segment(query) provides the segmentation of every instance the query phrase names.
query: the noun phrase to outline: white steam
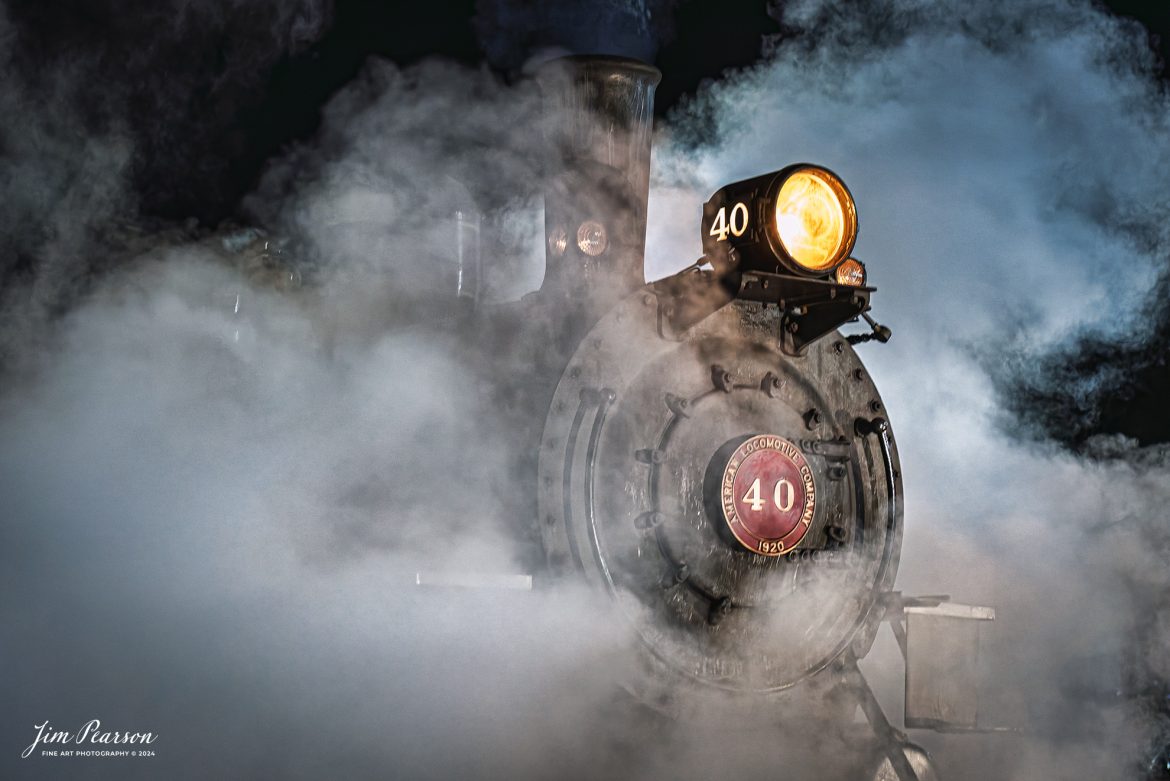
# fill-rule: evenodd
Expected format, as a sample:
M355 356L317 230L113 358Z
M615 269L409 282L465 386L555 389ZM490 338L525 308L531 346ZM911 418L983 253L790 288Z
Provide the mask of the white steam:
M488 261L512 255L530 236L540 130L535 95L524 86L507 90L485 73L433 65L406 72L376 67L329 106L320 141L274 165L248 207L267 223L294 227L322 244L360 223L348 268L323 270L321 288L288 295L253 288L204 247L161 249L101 281L86 302L43 331L31 354L0 389L0 667L0 765L6 777L652 777L773 776L784 757L751 749L773 738L765 728L717 751L712 725L668 726L619 702L611 683L630 659L602 596L567 587L544 594L429 593L413 588L414 573L435 563L493 574L520 572L531 559L510 518L522 482L501 454L507 410L481 380L528 371L531 357L501 351L494 366L453 338L405 327L415 304L391 283L433 252L427 221L458 203L497 204L484 220L512 228L513 244L485 247ZM1135 31L1079 4L890 5L896 25L871 46L846 14L820 45L782 44L757 68L719 80L674 120L658 150L648 246L650 276L662 276L695 260L700 203L721 184L802 160L828 164L853 188L863 224L856 254L869 264L877 318L895 330L891 344L862 347L897 433L907 492L907 528L900 587L908 593L943 593L1000 609L990 640L988 720L1034 728L1030 737L948 737L937 756L944 779L1123 778L1151 723L1116 700L1077 687L1118 676L1134 603L1154 606L1155 638L1167 639L1166 576L1155 541L1165 546L1166 463L1157 458L1094 464L1017 442L1003 424L985 367L987 350L1011 344L1015 361L1084 327L1141 330L1131 313L1162 266L1150 228L1170 167L1165 104L1140 68L1121 67L1140 50ZM42 720L71 730L93 717L114 729L155 730L159 757L138 762L18 758ZM30 173L11 180L29 194L20 209L51 212L58 225L96 225L108 217L101 197L79 196L53 206ZM111 149L67 169L109 174L99 193L120 193L126 152L115 137ZM885 639L870 668L895 718L898 662ZM1142 663L1166 674L1165 642L1144 648ZM822 7L802 3L792 23L818 25ZM9 300L2 320L24 328L27 314ZM54 245L28 244L51 260Z
M876 317L895 332L891 343L859 348L882 392L899 443L906 483L906 534L899 586L908 593L943 593L1000 609L986 661L991 707L984 720L1032 729L1030 739L954 737L938 755L944 778L1130 777L1135 749L1156 725L1124 709L1114 694L1126 672L1134 622L1165 624L1170 581L1165 565L1168 468L1164 458L1096 464L1020 442L1005 423L986 363L995 360L1028 370L1028 356L1090 327L1140 340L1152 325L1136 316L1153 280L1167 269L1162 230L1155 220L1170 169L1167 102L1148 75L1140 31L1079 4L879 4L889 25L879 30L873 17L805 2L786 9L788 23L814 25L826 15L833 24L813 30L812 39L778 44L769 62L712 85L683 112L715 132L697 136L684 120L677 142L657 147L657 179L651 202L651 276L666 274L697 253L677 214L696 214L702 201L722 184L803 160L825 164L846 179L858 203L862 227L855 255L868 263ZM1165 629L1139 653L1139 665L1166 670Z

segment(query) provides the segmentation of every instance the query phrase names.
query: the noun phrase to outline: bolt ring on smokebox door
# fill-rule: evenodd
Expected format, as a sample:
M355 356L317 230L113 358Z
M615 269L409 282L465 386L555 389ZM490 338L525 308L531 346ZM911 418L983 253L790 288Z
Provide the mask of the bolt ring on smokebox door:
M900 484L892 439L888 466L876 438L855 430L855 420L869 416L878 393L851 347L836 335L818 340L801 357L782 354L771 329L760 326L760 304L738 300L717 310L686 331L666 339L658 329L660 305L676 304L661 286L650 285L613 308L582 341L558 384L545 425L540 453L538 503L544 547L554 568L581 570L587 579L609 589L645 646L663 668L723 689L763 691L785 689L823 669L846 649L867 650L881 617L876 595L892 587L901 535ZM787 540L784 550L763 556L732 534L719 503L719 485L734 450L759 435L770 441L769 455L785 450L795 477L807 466L814 476L807 494L785 488L778 501L786 513L812 503L812 517L800 540ZM726 366L734 381L712 389L712 362ZM737 498L742 500L755 478L766 474L740 462L737 473L753 479ZM830 585L826 600L805 590L820 578ZM827 529L836 523L845 541L830 541ZM787 533L783 526L753 529L762 534ZM706 474L714 471L714 504ZM761 500L777 490L761 484Z

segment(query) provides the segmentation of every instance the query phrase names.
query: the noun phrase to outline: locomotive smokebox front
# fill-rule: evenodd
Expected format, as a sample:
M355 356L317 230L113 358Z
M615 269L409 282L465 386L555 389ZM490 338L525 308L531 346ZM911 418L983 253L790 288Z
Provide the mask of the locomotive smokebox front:
M817 341L798 358L784 354L776 334L777 315L762 303L734 300L681 333L662 333L661 307L675 305L675 296L658 283L626 299L592 329L571 359L554 396L541 441L538 487L544 544L551 558L611 591L656 661L673 672L729 690L772 691L787 688L820 672L847 651L864 656L884 612L880 597L892 587L901 539L901 489L897 453L880 410L881 398L850 345L839 335Z

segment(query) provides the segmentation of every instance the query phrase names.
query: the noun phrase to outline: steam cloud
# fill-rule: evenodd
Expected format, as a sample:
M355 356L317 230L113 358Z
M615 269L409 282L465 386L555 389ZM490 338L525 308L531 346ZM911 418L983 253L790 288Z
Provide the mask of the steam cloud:
M483 391L484 363L451 335L408 327L417 300L399 289L431 247L426 221L454 204L488 204L486 219L509 229L513 244L487 248L529 270L503 297L535 287L540 244L533 189L539 121L531 86L505 88L488 75L433 63L407 72L377 64L328 106L320 139L272 164L247 208L261 222L330 246L345 238L347 263L319 269L318 286L288 295L255 286L222 259L214 241L165 240L118 269L92 278L86 244L134 199L135 132L117 111L94 133L71 105L80 75L60 70L49 97L27 80L0 88L0 107L34 106L23 125L6 127L5 231L17 239L1 314L11 363L0 398L0 614L3 618L0 763L6 777L454 777L689 777L774 775L779 757L729 749L708 721L672 726L622 706L610 682L630 657L601 597L568 586L542 594L430 593L413 588L413 574L434 565L487 573L520 572L530 555L507 518L517 478L494 447L508 421ZM1116 459L1087 460L1021 437L1001 410L996 381L1032 371L1038 356L1083 329L1141 337L1143 294L1165 269L1156 228L1169 161L1165 100L1154 87L1139 31L1080 3L984 4L871 3L852 13L810 2L785 5L784 23L801 34L777 43L758 67L716 81L668 122L657 150L647 247L650 276L671 273L697 257L699 204L719 185L803 159L827 164L851 185L862 219L857 255L869 264L878 318L895 330L891 344L862 347L899 439L907 490L907 531L899 587L908 593L944 593L1000 611L984 658L991 676L986 720L1030 727L1030 735L933 739L943 779L1126 778L1158 722L1115 696L1133 623L1146 625L1148 642L1129 663L1168 676L1167 467L1163 453L1112 442ZM145 761L18 759L41 720L69 730L96 716L109 728L156 731L159 756ZM866 666L894 716L900 663L887 637ZM526 356L513 356L491 371L524 371ZM89 294L55 318L83 286Z
M685 114L716 141L707 144L684 123L672 148L659 147L659 197L651 202L651 240L661 271L680 253L670 215L690 212L721 183L798 160L824 162L844 177L858 201L862 227L856 253L870 265L877 317L894 329L889 346L862 348L895 425L907 477L907 531L900 586L909 593L943 592L1000 609L986 661L1002 700L986 720L1026 725L1043 738L948 739L938 757L943 777L1002 778L1131 777L1125 754L1159 727L1153 717L1128 715L1111 694L1122 684L1122 651L1138 627L1155 627L1133 665L1146 671L1166 669L1166 468L1162 451L1139 453L1123 443L1116 460L1086 461L1029 441L1002 408L996 380L1030 375L1048 350L1086 329L1139 344L1153 329L1144 314L1147 290L1165 270L1162 181L1170 161L1164 138L1167 102L1149 76L1151 64L1138 29L1078 4L988 5L873 3L854 13L811 2L784 7L784 22L808 32L777 46L770 61L699 96ZM961 754L981 757L966 768Z

